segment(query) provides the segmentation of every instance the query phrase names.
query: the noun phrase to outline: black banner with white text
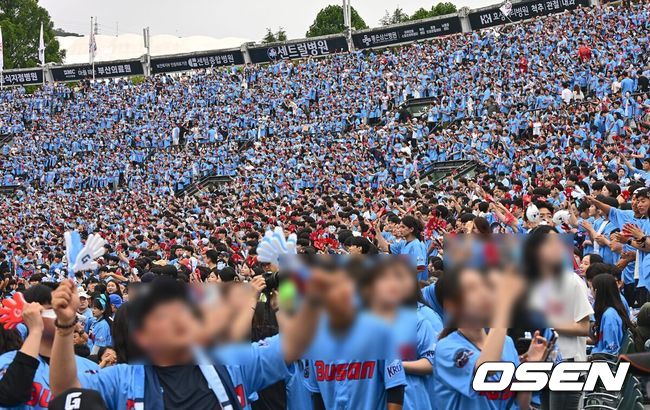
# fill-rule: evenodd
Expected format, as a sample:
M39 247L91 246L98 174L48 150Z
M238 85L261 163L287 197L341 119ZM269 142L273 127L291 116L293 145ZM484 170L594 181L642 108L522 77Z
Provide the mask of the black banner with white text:
M35 85L43 83L43 69L30 69L32 70L10 71L4 71L2 74L2 84L5 86L30 85Z
M281 60L300 59L311 57L320 57L342 52L348 52L348 45L344 36L324 39L316 39L270 46L249 48L249 53L252 63L267 63Z
M219 51L197 54L179 56L161 57L151 58L151 74L180 71L184 71L203 68L219 67L244 64L244 57L240 50L232 51Z
M507 17L496 7L475 12L471 12L468 16L472 30L477 30L533 18L562 12L568 10L573 10L580 6L586 7L590 5L588 0L535 0L512 4L512 13Z
M142 63L138 60L131 61L108 63L95 63L95 78L125 77L144 74ZM93 74L92 67L89 63L88 65L56 67L51 69L53 80L58 82L71 81L78 81L86 79L93 79Z
M405 25L386 28L381 28L352 35L354 46L358 49L362 49L385 46L438 37L462 32L461 22L459 17L454 16L447 18L443 18L425 22L421 22Z

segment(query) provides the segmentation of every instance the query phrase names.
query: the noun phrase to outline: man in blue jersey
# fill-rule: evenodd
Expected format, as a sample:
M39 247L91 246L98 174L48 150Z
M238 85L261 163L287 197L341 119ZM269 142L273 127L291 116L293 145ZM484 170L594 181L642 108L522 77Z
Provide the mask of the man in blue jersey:
M53 398L49 384L50 368L49 364L54 334L53 318L42 318L42 311L50 308L52 291L50 287L39 284L31 287L23 293L27 303L23 309L22 317L28 332L20 349L8 351L0 356L0 408L31 409L47 409L49 401ZM76 368L80 375L87 372L91 373L99 370L97 364L80 357L72 356L71 360L76 363Z
M194 347L200 336L200 322L195 313L195 308L183 283L160 277L138 291L139 297L130 302L129 310L130 328L129 336L143 352L145 361L140 365L121 364L103 369L95 374L78 377L74 363L70 360L73 354L72 332L78 300L75 287L68 281L62 283L53 296L53 304L57 317L57 330L53 348L51 381L53 394L58 394L70 388L81 386L99 391L109 409L155 408L160 409L249 409L248 395L287 377L288 365L298 360L310 342L317 325L319 314L319 295L328 279L315 274L307 284L304 301L294 321L281 336L250 344L230 346L208 352Z
M355 290L353 282L346 272L337 271L331 275L337 279L324 296L326 316L321 322L315 339L306 356L309 361L307 369L309 379L305 381L306 387L313 395L313 409L344 409L377 410L381 409L398 410L402 408L406 378L398 352L397 344L388 325L378 318L366 313L358 312L354 303Z
M385 252L398 255L406 255L413 268L417 269L419 280L426 280L428 276L427 267L427 250L425 245L420 239L424 228L422 222L414 216L406 215L402 219L396 230L395 234L403 239L392 244L388 244L377 225L376 237L379 249Z

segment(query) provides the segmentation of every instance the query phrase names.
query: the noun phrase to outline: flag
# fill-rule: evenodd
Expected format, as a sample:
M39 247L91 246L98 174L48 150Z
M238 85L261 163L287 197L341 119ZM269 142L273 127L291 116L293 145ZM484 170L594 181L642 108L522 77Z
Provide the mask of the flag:
M2 72L4 68L3 57L3 48L2 31L0 26L0 73Z
M95 37L93 30L91 30L90 37L89 46L89 50L90 64L93 64L96 55L97 47Z
M509 17L509 16L512 12L512 4L510 0L507 0L504 4L499 7L499 10L503 13L505 17Z
M41 22L40 34L39 47L38 51L39 59L41 65L45 65L45 45L44 40L43 25Z

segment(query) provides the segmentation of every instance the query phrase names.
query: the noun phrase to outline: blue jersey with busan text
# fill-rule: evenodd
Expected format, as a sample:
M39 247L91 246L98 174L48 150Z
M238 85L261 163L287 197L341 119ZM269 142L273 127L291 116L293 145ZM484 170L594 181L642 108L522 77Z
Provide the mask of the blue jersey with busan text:
M401 309L393 322L391 323L395 340L397 344L398 352L402 363L409 361L415 361L425 358L433 365L434 359L434 353L437 336L434 332L431 324L421 315L415 310ZM405 372L407 384L405 390L403 409L408 410L426 409L433 408L427 388L429 378L425 376L409 374Z
M424 280L428 277L427 268L427 250L423 242L418 239L414 239L408 242L404 240L394 243L390 245L390 254L407 255L412 267L418 270L418 280Z
M502 392L476 392L472 387L476 363L481 352L475 345L459 332L455 331L437 342L435 356L435 391L438 409L451 410L495 410L518 409L515 393L507 389ZM511 338L506 335L501 361L513 362L518 367L519 359L514 343Z
M49 364L43 358L38 356L39 365L35 373L32 383L32 394L29 401L21 405L8 408L12 409L48 409L48 403L53 397L49 384L50 370ZM99 366L95 363L82 357L75 356L78 376L81 377L86 374L91 374L99 371ZM0 379L3 377L7 369L14 359L17 351L11 351L0 355Z
M592 354L597 353L606 353L614 355L618 355L622 344L624 333L624 329L623 322L617 311L614 308L610 307L606 309L601 318L598 330L597 340L595 345L592 350Z
M387 390L399 386L406 386L406 379L397 350L397 345L390 327L382 320L367 313L359 313L351 327L343 334L332 333L326 318L321 321L316 337L308 353L309 364L308 368L309 378L305 383L309 392L321 394L326 409L383 410L387 407Z
M251 408L248 396L280 380L286 380L289 376L287 366L284 361L280 338L276 336L256 343L230 346L219 348L212 352L213 358L223 363L231 378L235 393L243 410L247 410ZM140 409L148 408L145 402L145 365L120 364L102 369L94 374L84 374L79 377L82 387L99 391L109 410ZM155 393L147 392L147 395Z

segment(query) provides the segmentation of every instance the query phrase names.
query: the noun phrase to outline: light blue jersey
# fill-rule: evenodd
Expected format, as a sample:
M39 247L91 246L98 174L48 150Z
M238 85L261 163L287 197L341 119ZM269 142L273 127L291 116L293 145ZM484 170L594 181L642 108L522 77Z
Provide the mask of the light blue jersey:
M407 255L410 263L413 268L417 269L419 280L426 280L428 276L427 267L427 250L423 242L418 239L415 239L409 242L402 240L390 245L390 253L398 255Z
M238 399L243 410L251 409L248 399L249 394L260 390L280 380L284 380L289 377L288 370L284 361L279 336L256 343L230 346L219 348L212 352L212 357L224 364L230 376ZM146 408L145 397L145 365L137 365L119 364L101 370L94 374L85 374L80 377L81 385L85 388L97 390L103 397L109 410L138 409Z
M287 410L295 410L312 409L312 400L311 393L307 388L305 383L309 380L308 360L300 360L289 366L290 377L286 381L286 388Z
M606 353L614 355L618 355L622 344L624 332L623 322L617 311L614 308L610 307L606 309L601 318L596 343L592 350L592 354L597 353Z
M415 310L402 309L392 323L393 334L398 347L398 351L402 362L415 361L424 358L428 360L433 366L435 349L437 336L428 320L421 315ZM432 408L431 397L427 390L428 377L406 373L406 377L407 385L405 391L403 409L408 410L427 409Z
M518 409L515 394L508 389L502 392L477 392L471 387L475 371L475 365L481 352L475 345L459 332L455 331L437 342L435 356L435 384L437 404L437 408L443 410L495 410ZM519 365L519 358L514 344L511 338L506 336L503 352L501 360Z
M387 406L387 390L399 386L406 386L406 380L401 361L397 351L397 345L392 332L388 325L381 320L367 313L359 313L350 329L344 334L336 334L331 331L326 317L321 321L317 334L308 354L309 364L309 378L306 382L307 389L311 392L320 394L327 409L382 410Z
M39 356L39 365L34 376L32 384L32 395L29 401L22 405L10 408L13 409L47 409L49 401L53 398L49 384L50 370L49 363ZM99 371L99 366L95 363L82 357L75 356L78 376L81 377L85 375L89 375ZM12 363L16 355L16 351L10 351L0 356L0 378L2 378L10 364Z

